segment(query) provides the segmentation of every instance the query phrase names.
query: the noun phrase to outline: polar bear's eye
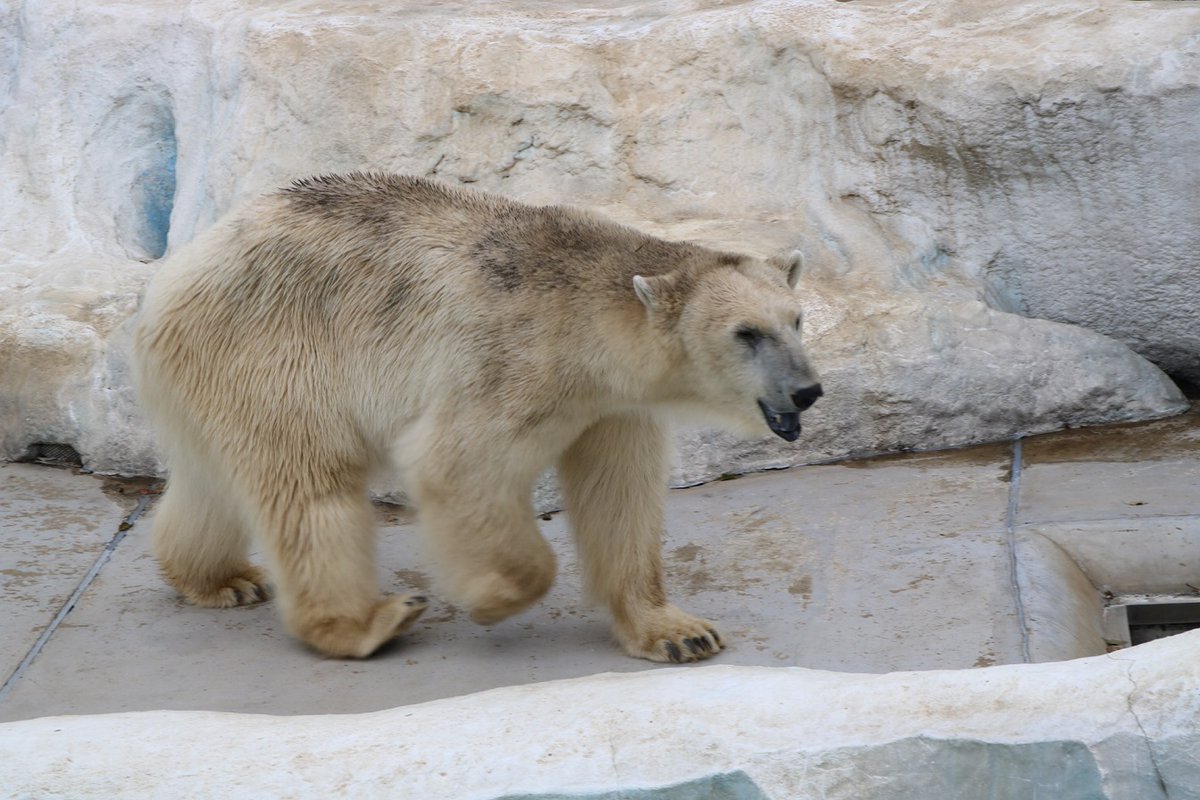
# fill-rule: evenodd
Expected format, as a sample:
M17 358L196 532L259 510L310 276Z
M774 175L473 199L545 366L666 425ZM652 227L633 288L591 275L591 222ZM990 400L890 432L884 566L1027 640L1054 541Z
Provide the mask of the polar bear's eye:
M761 331L755 328L747 326L741 326L734 332L739 341L748 346L754 348L765 338L765 334Z

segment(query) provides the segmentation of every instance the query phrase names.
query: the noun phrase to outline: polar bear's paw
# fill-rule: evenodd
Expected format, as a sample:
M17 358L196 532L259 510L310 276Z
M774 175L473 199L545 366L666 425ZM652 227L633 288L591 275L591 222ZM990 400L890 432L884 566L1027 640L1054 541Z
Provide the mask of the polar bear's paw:
M364 620L347 617L327 617L297 622L294 626L297 635L315 649L327 655L337 657L366 658L387 642L410 629L427 607L427 598L420 595L404 595L382 597Z
M712 657L722 650L724 645L713 623L686 613L671 604L658 607L641 609L628 615L627 621L617 623L615 629L616 635L626 652L632 656L660 662L681 663L703 660Z
M211 586L199 587L188 581L171 581L191 603L199 607L214 608L229 608L259 603L271 599L274 595L274 590L265 572L257 567L247 565Z

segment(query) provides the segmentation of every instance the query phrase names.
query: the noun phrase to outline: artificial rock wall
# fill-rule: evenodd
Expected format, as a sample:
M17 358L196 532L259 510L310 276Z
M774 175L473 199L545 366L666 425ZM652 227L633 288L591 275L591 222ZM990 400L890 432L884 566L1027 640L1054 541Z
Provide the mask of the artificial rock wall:
M157 470L152 441L130 392L126 322L155 263L245 198L305 174L364 168L410 172L505 193L526 201L585 204L656 233L757 253L799 248L811 264L803 284L809 343L827 390L796 446L769 440L746 443L705 431L683 431L676 483L860 452L948 446L1079 424L1166 415L1184 407L1179 392L1154 364L1182 377L1200 379L1200 57L1200 10L1194 3L1061 0L996 4L807 0L546 3L278 2L263 6L213 0L174 4L51 1L0 5L0 456L19 458L33 442L69 442L96 470L141 473Z

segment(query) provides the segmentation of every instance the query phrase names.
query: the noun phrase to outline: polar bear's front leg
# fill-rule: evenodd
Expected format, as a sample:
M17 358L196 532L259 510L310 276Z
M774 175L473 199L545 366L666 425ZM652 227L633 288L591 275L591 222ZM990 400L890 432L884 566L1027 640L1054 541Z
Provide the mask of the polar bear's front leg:
M667 437L661 425L648 413L608 416L585 431L564 454L559 463L559 476L566 499L568 514L584 571L586 588L591 597L607 604L613 616L615 636L630 655L656 661L685 662L709 658L724 647L713 623L686 613L665 601L661 552L666 478Z
M724 644L713 623L689 614L669 603L658 606L629 606L621 609L610 603L614 617L614 633L628 654L654 661L681 663L701 660L711 657L723 649Z

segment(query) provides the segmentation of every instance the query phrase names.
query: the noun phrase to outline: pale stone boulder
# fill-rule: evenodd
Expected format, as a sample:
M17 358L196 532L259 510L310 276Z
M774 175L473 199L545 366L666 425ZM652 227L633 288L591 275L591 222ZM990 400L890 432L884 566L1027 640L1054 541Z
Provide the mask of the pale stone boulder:
M765 800L886 800L897 798L1103 798L1107 800L1195 800L1200 791L1200 630L1103 656L1074 661L879 675L837 673L802 669L715 666L603 675L508 688L367 714L290 717L178 711L45 718L0 725L0 785L15 797L172 797L411 798L461 800L558 798L676 800L696 797Z
M832 185L837 194L909 240L925 242L922 255L909 267L919 283L923 272L950 269L968 276L991 305L1004 310L1081 325L1117 338L1173 374L1200 383L1200 191L1200 39L1200 6L1168 2L955 3L888 6L903 23L881 25L884 6L846 17L840 36L822 61L838 107L837 134L844 145Z

